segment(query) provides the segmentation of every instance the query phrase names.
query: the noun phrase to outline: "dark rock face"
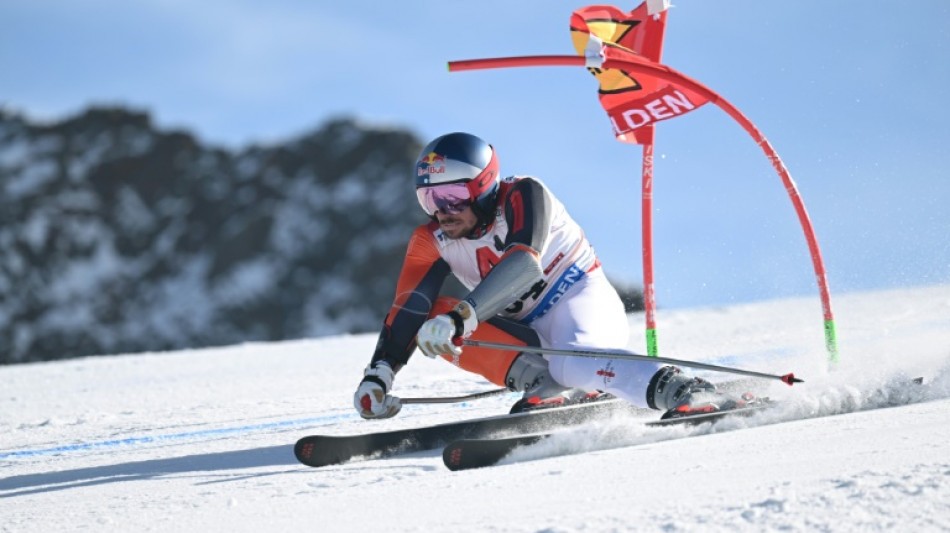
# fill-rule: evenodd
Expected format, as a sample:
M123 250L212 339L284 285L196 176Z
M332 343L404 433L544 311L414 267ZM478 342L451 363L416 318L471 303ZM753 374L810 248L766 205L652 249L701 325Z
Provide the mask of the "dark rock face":
M0 364L100 354L172 349L376 330L389 307L411 229L426 221L413 195L411 171L421 143L407 131L369 127L350 120L333 120L314 132L280 145L248 148L236 153L206 146L187 133L156 130L146 114L115 108L98 108L55 124L33 124L18 114L0 111Z

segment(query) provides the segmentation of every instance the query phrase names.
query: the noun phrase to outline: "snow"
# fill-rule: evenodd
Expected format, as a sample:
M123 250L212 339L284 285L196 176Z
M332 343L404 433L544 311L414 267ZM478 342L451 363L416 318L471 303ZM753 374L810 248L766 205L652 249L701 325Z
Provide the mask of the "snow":
M56 181L58 168L55 161L40 161L9 172L5 185L5 196L9 197L13 203L37 193L44 187ZM11 152L16 154L15 147ZM13 156L0 156L1 157L17 157Z
M376 341L372 334L161 353L99 357L0 368L0 531L273 531L297 529L324 531L949 531L950 526L950 285L833 296L843 360L834 371L826 366L818 297L659 313L660 350L665 356L714 361L772 373L793 371L807 382L790 388L776 381L759 391L781 401L777 408L750 417L697 428L646 428L636 420L613 420L584 426L515 452L501 466L453 473L442 466L439 450L313 469L295 463L292 442L310 433L348 434L420 425L502 413L515 397L504 395L457 405L411 405L389 421L361 421L351 408L351 395ZM458 395L492 386L447 364L417 356L397 378L396 393L405 396ZM628 349L643 347L643 334L633 334ZM635 332L642 328L642 315L630 315ZM907 377L924 376L924 386L908 384Z

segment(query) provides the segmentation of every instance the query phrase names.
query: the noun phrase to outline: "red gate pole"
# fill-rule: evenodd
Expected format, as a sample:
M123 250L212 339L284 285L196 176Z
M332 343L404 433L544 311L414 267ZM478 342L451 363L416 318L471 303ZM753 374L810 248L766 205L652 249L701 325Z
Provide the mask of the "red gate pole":
M626 71L646 74L674 83L698 94L716 105L739 123L760 147L769 159L779 176L793 204L808 245L819 290L823 310L825 343L830 363L835 364L839 358L833 313L831 308L830 295L825 268L813 227L795 183L775 150L755 125L734 106L712 90L695 80L664 65L654 63L638 56L633 56L629 59L606 59L600 68L618 68ZM449 71L460 71L481 69L536 66L574 66L587 67L587 58L579 56L523 56L517 57L482 59L448 62Z
M642 201L641 199L643 282L643 290L646 331L647 356L659 356L656 320L656 305L653 260L653 159L655 131L652 126L648 142L643 144L642 175Z

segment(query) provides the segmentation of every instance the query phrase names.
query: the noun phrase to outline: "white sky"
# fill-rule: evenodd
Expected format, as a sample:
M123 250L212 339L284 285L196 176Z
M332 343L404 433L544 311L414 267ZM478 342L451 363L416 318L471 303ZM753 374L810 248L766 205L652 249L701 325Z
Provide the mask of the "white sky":
M609 276L640 282L640 149L614 141L596 97L596 81L581 69L556 68L447 73L448 60L539 54L573 54L567 25L572 11L587 4L567 1L401 2L222 1L6 0L0 6L0 105L37 118L59 118L92 104L118 103L150 111L160 127L189 129L206 142L232 147L278 142L318 127L327 118L344 115L410 129L423 141L448 131L466 130L488 139L498 149L503 173L537 174L560 196L598 250ZM899 4L851 0L782 2L678 0L670 13L663 62L716 90L751 118L775 146L801 189L824 254L833 296L840 291L950 281L950 129L950 60L950 4L936 0ZM754 142L720 110L710 106L659 126L656 152L655 233L657 295L660 308L720 304L790 295L817 295L810 259L796 218L777 176Z

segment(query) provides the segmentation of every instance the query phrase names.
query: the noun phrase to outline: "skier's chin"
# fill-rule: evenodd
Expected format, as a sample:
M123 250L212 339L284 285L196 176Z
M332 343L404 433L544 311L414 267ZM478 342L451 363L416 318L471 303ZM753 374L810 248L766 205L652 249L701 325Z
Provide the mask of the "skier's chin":
M465 223L461 220L457 219L447 219L440 222L440 228L445 236L452 239L457 239L462 237L469 233L470 229L466 227Z

